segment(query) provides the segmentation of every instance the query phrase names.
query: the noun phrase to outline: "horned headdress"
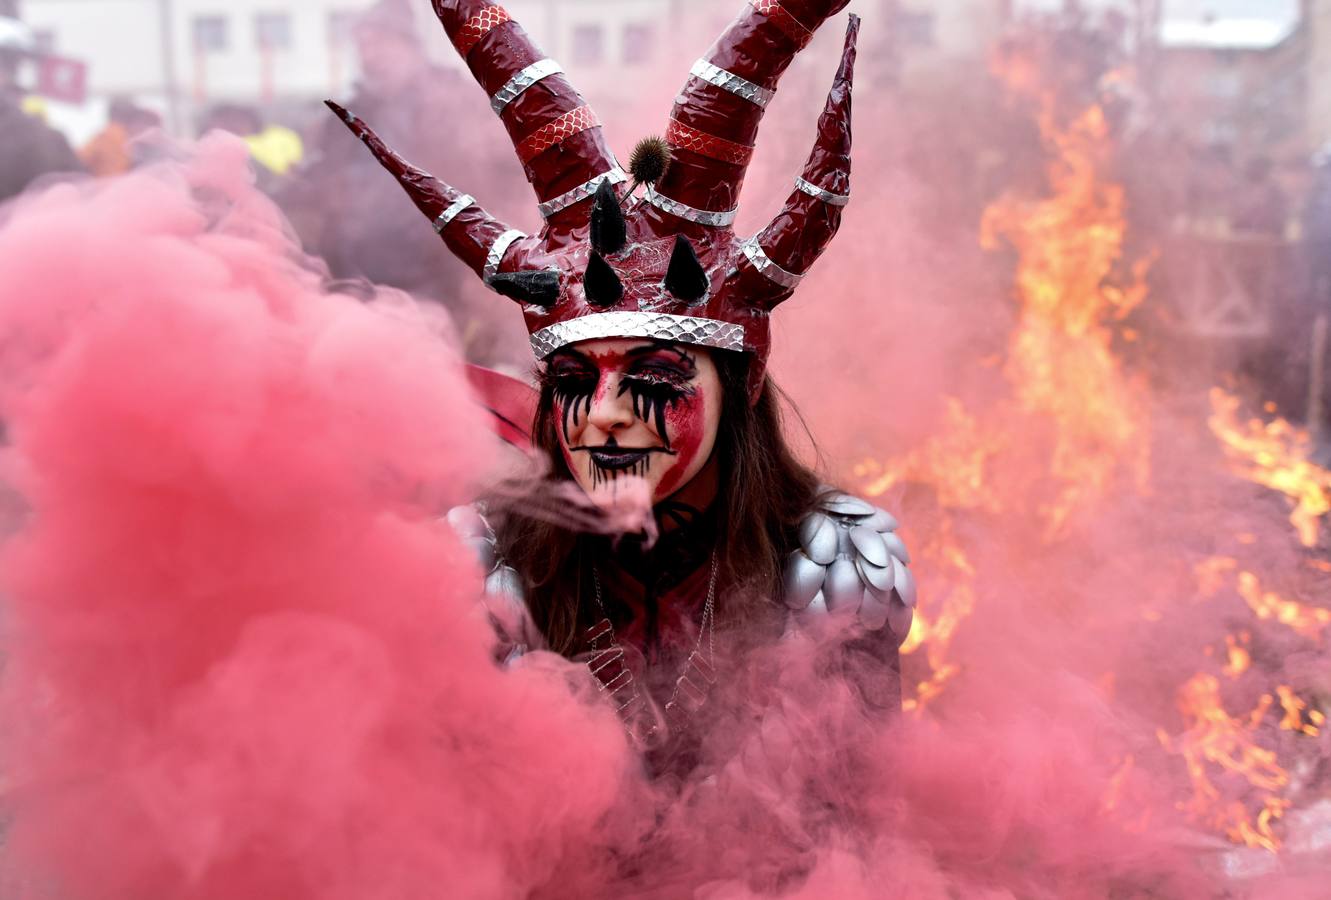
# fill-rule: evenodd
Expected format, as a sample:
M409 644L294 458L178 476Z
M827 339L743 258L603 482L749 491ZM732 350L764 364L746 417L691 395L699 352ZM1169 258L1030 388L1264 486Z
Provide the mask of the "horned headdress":
M755 236L740 240L732 230L738 197L762 116L781 75L823 22L846 6L849 0L752 0L693 69L673 108L664 135L672 159L662 176L635 199L629 177L608 147L597 116L570 84L558 63L544 56L503 7L479 0L433 0L434 12L506 127L536 194L545 226L538 235L528 236L491 216L470 196L411 165L386 146L365 123L333 102L328 103L400 183L452 251L498 293L520 302L538 359L579 340L614 337L659 338L755 354L750 385L759 387L769 348L771 311L790 295L835 234L849 196L852 80L859 18L851 15L841 60L808 160L781 212Z

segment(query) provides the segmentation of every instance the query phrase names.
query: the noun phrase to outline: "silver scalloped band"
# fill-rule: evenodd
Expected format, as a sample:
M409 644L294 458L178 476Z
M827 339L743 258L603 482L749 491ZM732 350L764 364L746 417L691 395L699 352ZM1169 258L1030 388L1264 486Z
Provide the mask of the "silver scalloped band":
M510 246L516 241L526 237L526 234L518 230L511 229L502 233L494 242L489 249L483 271L483 280L488 284L497 272L505 254Z
M566 208L593 196L602 181L607 179L612 184L618 184L628 181L628 175L622 168L617 165L609 171L595 176L588 181L546 202L539 204L538 208L542 216L547 219Z
M436 233L441 233L448 224L460 213L475 203L474 197L464 194L442 212L434 221L433 226Z
M491 106L496 114L500 114L506 106L537 82L554 74L563 72L562 66L552 59L547 58L528 65L517 73L498 91L491 97Z
M716 66L708 60L700 59L694 64L690 74L716 87L723 89L764 109L774 96L774 91L764 88L726 70Z
M795 176L795 186L810 196L822 201L831 206L844 206L851 202L851 194L836 194L824 189L810 181L806 181L799 176Z
M803 279L803 275L789 272L769 258L758 242L756 237L745 242L742 246L743 253L759 272L772 281L784 287L792 289L796 288Z
M664 212L694 223L714 227L729 227L736 219L738 208L722 212L702 210L688 206L658 193L649 185L644 194L644 200Z
M585 340L608 338L645 338L692 344L736 351L744 351L744 331L741 325L703 318L639 311L613 311L586 315L546 327L531 335L531 346L537 359L543 359L560 348Z
M816 186L798 175L795 180L796 187L803 192L830 205L844 207L849 203L850 194L837 194Z

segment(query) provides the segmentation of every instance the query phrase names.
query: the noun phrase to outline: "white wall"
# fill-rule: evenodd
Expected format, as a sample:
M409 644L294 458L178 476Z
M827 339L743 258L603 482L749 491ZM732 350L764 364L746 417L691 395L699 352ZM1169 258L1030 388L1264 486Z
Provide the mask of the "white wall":
M93 91L104 85L114 91L160 93L163 83L160 22L154 0L26 0L22 8L24 20L37 32L49 31L55 35L55 50L61 55L84 60L91 66L89 75Z

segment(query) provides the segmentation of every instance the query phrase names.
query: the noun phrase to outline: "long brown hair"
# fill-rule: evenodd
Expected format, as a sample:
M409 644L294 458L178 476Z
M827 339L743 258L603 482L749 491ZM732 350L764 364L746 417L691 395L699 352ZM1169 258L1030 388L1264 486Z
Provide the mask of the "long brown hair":
M779 599L785 558L796 545L798 525L815 503L820 484L816 474L797 459L785 440L777 386L765 377L756 403L750 403L747 385L750 357L743 353L715 350L713 354L723 393L721 417L713 457L719 467L716 501L721 523L717 557L721 584L727 587L723 616L728 624L738 624ZM590 624L587 606L591 560L605 541L572 532L547 518L526 515L522 501L510 499L491 502L491 517L497 533L497 548L506 563L517 570L526 585L528 609L553 650L567 655L577 649L578 634ZM559 447L552 389L546 386L541 389L533 427L533 442L549 456L553 478L573 480Z

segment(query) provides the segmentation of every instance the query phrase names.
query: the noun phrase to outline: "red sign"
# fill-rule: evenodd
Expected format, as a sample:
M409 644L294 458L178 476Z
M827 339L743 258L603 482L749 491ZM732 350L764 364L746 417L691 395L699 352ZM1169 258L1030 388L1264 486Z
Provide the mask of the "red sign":
M36 58L36 82L33 89L35 93L51 99L77 104L83 103L86 99L87 87L87 65L82 61L56 56L47 55Z

